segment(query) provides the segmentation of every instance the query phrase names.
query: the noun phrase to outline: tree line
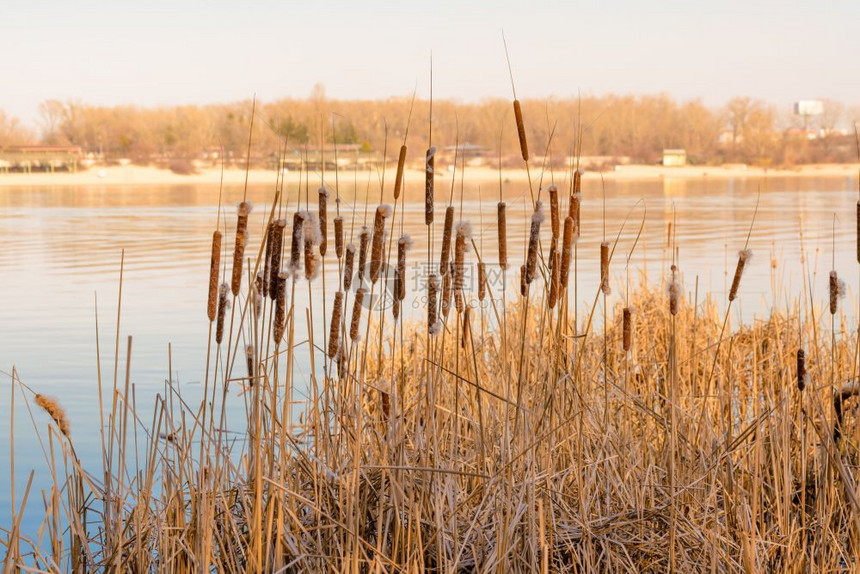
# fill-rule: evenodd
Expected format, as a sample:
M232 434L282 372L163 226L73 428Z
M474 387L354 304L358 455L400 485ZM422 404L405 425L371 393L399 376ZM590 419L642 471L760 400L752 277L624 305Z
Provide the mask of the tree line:
M747 97L734 98L721 108L708 107L699 100L677 101L666 95L624 96L614 94L566 99L530 100L522 102L528 139L533 154L561 163L576 153L607 158L607 164L625 157L634 162L657 163L664 148L684 148L691 164L714 164L732 162L780 165L822 162L849 162L856 159L853 134L847 129L860 119L860 107L846 108L837 102L825 101L825 113L804 124L802 119L767 102ZM0 147L25 144L73 145L107 160L125 158L143 164L179 159L225 158L228 163L244 164L253 102L157 107L97 106L75 101L48 100L39 105L39 131L33 131L0 110ZM361 151L384 151L395 157L409 125L407 143L414 160L419 161L430 137L430 102L404 97L372 101L327 99L319 86L308 98L257 102L251 163L262 165L286 148L294 151L337 143ZM482 147L487 155L512 163L517 153L516 133L510 100L488 99L476 102L433 101L432 140L435 146L451 146L457 141Z

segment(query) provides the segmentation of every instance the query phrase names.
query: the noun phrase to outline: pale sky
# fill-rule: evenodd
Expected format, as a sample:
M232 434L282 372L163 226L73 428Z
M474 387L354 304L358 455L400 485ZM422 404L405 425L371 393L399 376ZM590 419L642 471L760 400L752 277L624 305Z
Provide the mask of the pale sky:
M428 94L428 67L433 52L435 97L474 101L486 97L511 97L501 33L505 29L519 97L568 97L578 93L667 93L678 99L702 98L708 105L720 105L735 95L749 95L787 106L796 99L831 98L850 105L860 103L860 0L730 0L642 1L628 0L544 2L519 1L327 2L188 0L0 0L0 108L36 127L38 102L52 98L107 105L124 104L151 105L235 101L256 95L265 102L288 96L305 97L319 81L329 97L363 99L410 95L416 83L421 96Z

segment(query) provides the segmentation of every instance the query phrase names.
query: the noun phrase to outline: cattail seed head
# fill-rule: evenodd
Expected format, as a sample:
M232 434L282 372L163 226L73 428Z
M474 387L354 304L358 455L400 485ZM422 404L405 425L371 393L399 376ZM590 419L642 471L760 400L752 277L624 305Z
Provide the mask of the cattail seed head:
M670 314L674 316L678 314L681 288L680 284L677 279L677 266L673 264L671 267L671 278L668 287Z
M34 398L36 404L46 412L55 423L62 434L66 437L70 439L70 424L65 411L56 399L40 394L36 394Z
M261 291L256 280L251 289L250 296L253 313L253 319L256 320L261 316L262 310L263 296L261 295ZM258 275L259 283L262 284L262 271Z
M359 283L363 282L365 276L365 272L367 264L368 252L370 240L370 230L365 226L362 227L359 233L359 238L360 242L359 246L358 279Z
M552 235L553 239L558 240L560 233L560 222L558 188L554 185L550 185L548 189L550 198L550 211Z
M216 317L217 311L218 283L218 276L220 265L220 260L222 233L216 229L213 234L210 264L209 285L207 305L207 315L210 321L214 321Z
M454 213L454 207L449 205L446 209L444 222L442 244L440 262L440 273L444 274L449 265L450 258L452 234Z
M344 246L344 241L343 216L336 216L334 220L335 230L335 241L336 255L338 259L343 258Z
M486 264L481 260L478 264L478 297L479 301L484 301L486 296L487 286Z
M623 308L622 315L622 346L625 353L631 349L632 341L632 309L628 306Z
M343 272L343 289L347 291L350 289L352 282L352 278L354 271L354 267L356 248L354 244L350 243L347 247Z
M562 243L562 250L560 276L561 286L565 289L567 288L570 265L572 253L573 235L574 221L573 217L569 216L565 218L564 231Z
M248 373L249 385L253 387L254 383L255 371L254 366L255 364L254 349L253 345L247 345L245 348L245 354L247 369Z
M325 256L327 249L327 243L328 239L327 230L328 230L327 223L327 204L329 196L328 190L324 187L320 187L318 191L319 199L318 217L319 223L319 231L320 235L319 250L320 255Z
M806 356L804 349L798 349L796 355L796 364L797 386L798 389L801 393L805 388L807 379Z
M463 324L461 332L461 340L460 344L462 349L466 349L471 326L470 324L471 306L466 306L463 312Z
M319 265L319 256L316 248L320 243L322 237L321 232L320 223L316 215L312 213L307 213L303 226L303 234L305 272L305 279L312 280L317 276Z
M434 219L434 210L435 160L436 148L432 145L427 151L425 165L425 225L429 225L433 223Z
M601 289L605 296L611 294L611 290L609 282L609 261L610 257L609 242L602 242L600 246L600 260L601 282Z
M470 222L466 221L462 221L457 224L455 231L455 254L453 271L454 289L458 291L462 291L464 287L465 269L465 255L468 250L468 242L471 237L472 230Z
M560 274L561 270L560 259L560 255L557 251L552 255L551 264L551 275L550 288L548 296L548 304L550 309L554 308L556 304L560 290Z
M274 222L272 233L272 243L271 262L269 270L268 287L268 295L273 301L277 295L277 281L278 277L281 272L281 265L283 254L283 239L286 226L286 219L279 219Z
M837 272L834 270L830 272L829 279L829 306L831 315L835 315L838 309L838 300L844 296L845 290L845 285L843 281L838 278Z
M403 175L405 164L407 151L407 147L404 143L400 149L395 179L394 190L394 196L395 202L400 196L402 188Z
M304 222L306 218L306 213L298 210L294 215L291 242L290 262L289 267L293 272L297 272L300 267L301 257L301 253L303 249L304 229Z
M527 254L525 279L527 283L531 283L534 279L536 275L538 250L540 239L540 227L545 218L541 201L537 201L535 207L531 220L530 230Z
M520 292L521 296L525 297L528 292L528 283L526 279L526 265L521 265L520 270Z
M372 243L370 266L370 278L372 283L376 283L379 277L380 272L383 260L383 247L385 235L385 220L392 216L392 208L390 205L384 204L377 207L375 216Z
M228 298L228 294L230 291L230 286L226 283L222 283L219 289L218 300L218 306L216 326L216 343L220 345L223 339L224 326L226 311L230 306L230 302Z
M507 269L508 265L507 254L507 248L506 217L506 202L500 201L497 207L498 248L499 250L499 264L501 269Z
M276 279L276 287L275 310L273 322L273 338L276 346L280 344L286 327L286 299L287 273L280 273Z
M520 101L515 99L513 103L518 136L521 150L522 159L527 162L529 159L529 153L522 111Z
M328 355L331 359L335 358L339 349L339 344L340 328L343 309L344 293L341 291L336 291L332 314L328 344Z
M363 301L366 291L364 288L358 288L356 292L350 326L350 339L353 341L358 341L360 337L359 329L362 311Z
M238 295L241 284L244 252L247 241L248 218L252 208L251 203L244 201L239 204L238 209L236 240L234 251L231 287L234 296Z
M572 220L572 234L571 239L572 243L576 243L581 234L581 193L576 193L571 195L569 204L568 215Z
M395 321L399 318L401 305L400 293L404 289L400 271L399 269L395 269L394 274L394 295L392 298L392 314Z
M437 303L439 294L440 284L438 277L435 273L431 273L428 282L428 331L431 336L437 335L441 330L442 325L438 317Z
M447 317L449 313L452 299L452 284L453 264L449 264L449 268L446 273L442 277L442 288L441 311L443 317Z
M752 251L749 249L745 249L739 252L739 257L735 273L733 279L728 297L729 301L733 301L736 298L740 283L741 278L747 261L752 258Z
M405 298L406 292L405 277L406 279L406 256L412 245L412 241L411 236L407 234L403 234L398 240L398 251L396 272L398 280L395 291L395 299L402 302Z
M582 181L583 169L576 169L573 175L573 195L580 195L582 190Z

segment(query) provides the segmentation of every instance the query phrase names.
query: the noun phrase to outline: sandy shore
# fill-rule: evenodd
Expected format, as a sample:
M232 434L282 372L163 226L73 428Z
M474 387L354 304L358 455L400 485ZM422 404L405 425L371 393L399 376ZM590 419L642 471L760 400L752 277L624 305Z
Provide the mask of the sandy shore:
M151 167L123 166L118 167L94 168L76 173L40 173L22 174L18 173L0 174L0 187L37 186L118 185L218 185L221 179L221 170L217 168L205 169L190 175L180 175L167 170ZM781 177L853 177L857 175L857 166L852 164L825 164L805 166L789 169L767 169L735 165L717 166L690 166L678 168L646 165L624 165L603 173L605 179L669 179ZM469 167L466 171L466 179L471 182L498 181L498 170L486 167ZM247 174L249 185L267 185L275 183L276 175L275 171L254 169ZM229 169L224 171L224 183L230 186L243 185L246 175L245 170ZM526 180L526 170L506 169L502 175L505 180ZM424 173L418 170L408 170L406 176L409 182L423 181ZM298 182L300 176L299 172L289 172L286 177L287 182ZM585 179L599 178L600 174L596 172L586 172ZM353 178L353 171L341 172L341 177ZM532 177L539 177L539 166L533 166ZM556 181L564 175L556 171ZM389 175L393 176L393 165Z

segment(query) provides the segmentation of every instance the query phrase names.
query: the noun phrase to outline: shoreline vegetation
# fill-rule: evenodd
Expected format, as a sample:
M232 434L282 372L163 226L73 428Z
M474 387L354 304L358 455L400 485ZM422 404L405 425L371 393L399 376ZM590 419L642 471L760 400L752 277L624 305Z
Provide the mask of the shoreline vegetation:
M77 186L180 185L184 184L205 185L219 185L221 178L221 168L202 168L191 174L177 174L168 169L130 165L99 168L95 167L75 173L65 172L0 173L0 188L46 186ZM584 179L628 180L691 179L709 178L713 179L783 177L857 177L856 164L821 164L798 166L791 168L768 168L740 165L667 167L656 165L639 165L631 164L601 172L585 171ZM247 172L249 185L272 185L278 179L295 185L304 176L298 169L287 172L280 179L276 170L228 168L224 170L224 185L244 185ZM488 167L466 167L465 178L467 182L492 182L499 180L499 171ZM526 170L509 168L502 171L503 179L519 183L527 183ZM422 170L404 169L406 180L414 182L425 178ZM354 170L340 170L341 177L352 178ZM435 179L445 181L447 174L441 173ZM333 180L333 172L328 171L329 178ZM387 168L394 169L395 163ZM555 173L564 173L557 169ZM364 169L360 174L368 173Z
M409 118L404 121L398 162L370 174L364 200L348 206L337 178L314 173L260 181L273 184L262 227L250 226L246 186L242 203L213 217L208 299L198 302L209 321L202 400L188 402L170 373L152 409L138 402L130 375L134 340L122 330L122 263L115 330L96 332L100 466L82 468L75 450L76 421L68 421L62 407L11 373L13 409L38 406L33 428L45 450L51 488L31 493L32 477L12 497L12 523L0 530L7 570L23 564L50 571L223 572L785 572L854 570L860 550L856 380L860 343L856 322L848 318L842 277L857 277L855 269L830 268L828 293L815 293L806 277L819 270L818 246L805 246L799 226L804 281L797 294L783 291L778 260L771 262L773 301L784 302L750 325L733 323L746 294L742 275L750 262L749 237L757 231L753 215L746 241L728 248L739 253L725 312L687 276L673 218L660 251L658 275L631 281L645 255L639 241L646 222L644 201L631 201L629 220L600 234L600 285L588 294L579 279L583 175L578 166L583 125L565 133L575 152L552 184L530 150L522 108L515 95L509 131L516 133L529 196L525 214L505 204L501 164L478 208L497 240L486 247L463 215L464 177L482 173L465 165L438 171L431 110L427 141L411 150L424 156L423 171L406 171ZM421 253L401 227L405 217L423 218L428 248ZM19 523L28 504L44 507L44 519L34 533L22 533ZM407 267L426 262L424 281L415 287L405 280ZM418 303L424 319L406 323L401 306ZM422 215L405 198L418 189L424 197ZM228 427L228 405L236 405L243 417ZM255 112L253 107L245 157L251 158ZM469 264L477 267L477 286L464 278ZM524 250L507 242L524 230ZM296 365L309 365L306 381Z

